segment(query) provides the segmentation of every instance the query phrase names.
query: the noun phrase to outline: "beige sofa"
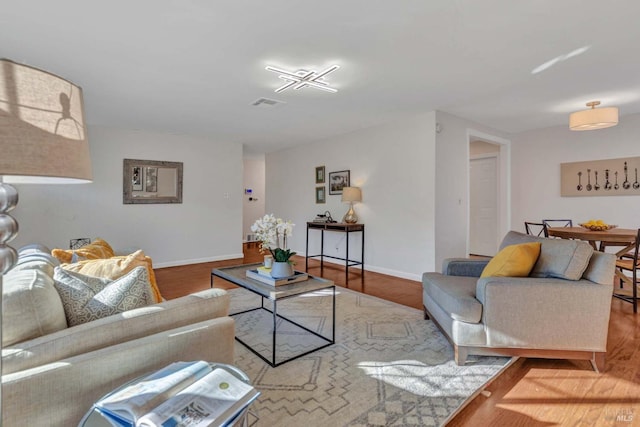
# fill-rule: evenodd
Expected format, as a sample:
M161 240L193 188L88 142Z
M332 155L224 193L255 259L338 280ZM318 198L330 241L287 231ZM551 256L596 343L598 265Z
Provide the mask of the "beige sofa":
M229 297L224 290L210 289L180 298L131 310L52 332L46 330L47 314L60 308L46 308L43 302L53 296L49 287L50 279L40 270L50 271L47 265L52 261L41 255L39 270L29 272L34 279L32 288L37 295L26 302L8 294L5 300L21 306L20 311L31 311L42 323L30 333L37 335L39 329L43 334L3 347L2 354L2 421L4 426L75 426L99 397L129 380L175 361L202 360L233 363L234 333L234 320L228 316ZM15 321L10 310L3 310L3 331L10 331L10 322ZM12 271L5 278L5 288L11 290ZM23 264L14 269L26 268Z
M475 259L445 259L442 273L423 273L423 302L426 316L437 324L454 346L456 363L464 365L467 355L503 355L590 360L595 370L603 370L613 287L615 260L613 255L593 251L586 242L567 240L538 238L511 231L504 239L500 248L520 243L541 242L540 254L529 277L479 277L489 260Z

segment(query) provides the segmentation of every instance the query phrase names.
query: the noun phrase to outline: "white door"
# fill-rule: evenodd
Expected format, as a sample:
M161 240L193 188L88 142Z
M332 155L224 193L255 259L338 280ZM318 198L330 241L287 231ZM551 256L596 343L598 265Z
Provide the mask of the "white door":
M498 231L498 158L494 155L470 159L470 215L469 248L470 254L492 256L496 254L498 245L497 239Z

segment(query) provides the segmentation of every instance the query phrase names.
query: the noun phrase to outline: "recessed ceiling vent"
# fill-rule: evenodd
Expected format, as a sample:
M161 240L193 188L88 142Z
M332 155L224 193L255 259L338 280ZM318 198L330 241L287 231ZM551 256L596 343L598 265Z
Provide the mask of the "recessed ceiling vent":
M250 105L252 105L258 107L275 107L282 104L286 103L282 101L279 101L267 98L259 98Z

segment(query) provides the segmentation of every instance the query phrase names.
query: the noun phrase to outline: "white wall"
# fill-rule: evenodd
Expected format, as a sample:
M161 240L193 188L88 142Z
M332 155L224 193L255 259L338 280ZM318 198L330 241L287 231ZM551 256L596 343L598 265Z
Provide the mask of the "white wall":
M418 280L423 272L434 270L435 248L434 244L435 208L435 112L430 112L378 127L358 131L327 140L266 155L266 210L296 223L290 247L302 253L305 249L306 222L328 209L339 222L349 206L340 202L340 195L328 195L328 174L334 171L351 170L351 185L362 187L363 202L355 205L357 214L366 228L365 269ZM326 166L327 188L327 204L315 204L315 166ZM325 252L338 257L344 254L344 233L326 233ZM359 233L352 233L350 248L355 259L360 259ZM317 254L319 249L319 231L310 234L310 252Z
M547 218L570 218L577 222L583 222L589 219L600 219L624 228L640 228L640 196L630 196L560 197L560 164L567 162L608 159L635 156L639 156L640 114L621 116L619 126L600 130L576 132L569 130L567 126L555 127L518 134L513 138L512 151L512 162L513 170L512 191L513 207L512 216L514 229L524 231L523 221L528 220L537 221Z
M465 257L468 253L467 243L468 233L469 195L469 147L470 137L479 133L503 142L505 147L501 150L501 180L508 180L509 170L509 143L507 134L462 118L438 111L437 120L441 128L441 132L437 134L436 153L436 268L440 271L443 259L453 257ZM499 221L502 225L499 229L499 233L504 235L509 223L506 213L504 220L500 216ZM501 200L504 210L508 211L509 200ZM504 194L508 193L505 187Z
M243 199L243 239L247 239L247 235L251 233L250 229L255 220L265 215L265 159L263 154L259 157L245 158L243 162L244 166L243 177L243 183L244 189L250 188L254 191L251 196L244 194ZM250 197L254 199L253 201L248 200Z
M51 247L67 248L70 239L81 237L103 237L116 248L142 248L152 258L156 267L242 257L242 145L189 136L95 127L90 127L88 131L93 169L93 183L74 185L19 185L20 203L13 213L20 225L20 234L11 246L18 247L28 243L39 242ZM184 163L183 204L123 205L123 158L151 160L179 161Z

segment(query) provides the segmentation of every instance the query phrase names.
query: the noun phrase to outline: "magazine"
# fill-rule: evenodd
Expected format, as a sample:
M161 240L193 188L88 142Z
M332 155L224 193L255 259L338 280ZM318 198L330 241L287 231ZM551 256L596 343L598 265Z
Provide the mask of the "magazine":
M107 396L95 403L94 408L115 426L148 427L190 427L223 426L236 418L238 414L257 398L259 393L254 387L242 381L223 368L212 368L209 363L202 361L196 362L176 362L130 385Z

